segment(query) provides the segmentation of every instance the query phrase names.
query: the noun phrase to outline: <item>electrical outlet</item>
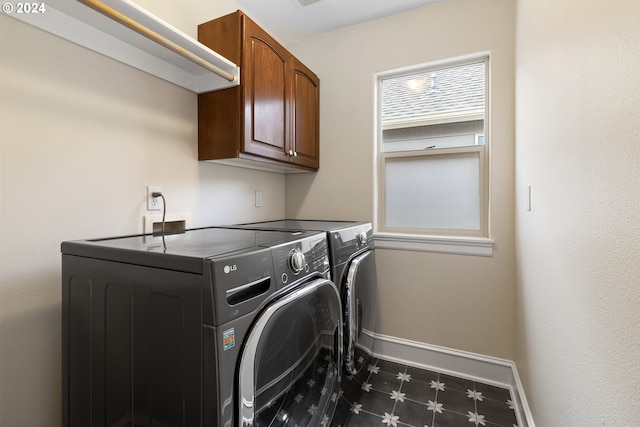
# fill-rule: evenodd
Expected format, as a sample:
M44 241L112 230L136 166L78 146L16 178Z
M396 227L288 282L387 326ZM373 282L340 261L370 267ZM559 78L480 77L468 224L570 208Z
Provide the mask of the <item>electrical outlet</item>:
M263 196L261 191L255 191L255 207L262 207L263 200Z
M153 197L151 193L158 192L162 192L161 187L157 186L147 186L147 210L150 211L162 210L162 202L159 197Z

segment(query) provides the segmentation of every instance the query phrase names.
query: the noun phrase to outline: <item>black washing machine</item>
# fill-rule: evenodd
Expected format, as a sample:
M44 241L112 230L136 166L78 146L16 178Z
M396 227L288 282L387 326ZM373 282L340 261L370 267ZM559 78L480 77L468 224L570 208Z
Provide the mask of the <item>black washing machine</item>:
M332 279L340 289L343 304L344 370L348 375L358 375L365 368L373 351L374 335L378 328L378 314L377 279L372 224L368 222L285 219L281 220L243 224L236 226L246 229L302 231L302 232L321 231L327 234Z
M339 291L329 278L329 263L325 233L241 230L211 227L162 236L143 235L62 243L62 425L66 427L129 426L176 427L180 426L255 427L294 425L305 426L329 426L333 415L340 386L342 359L342 312Z

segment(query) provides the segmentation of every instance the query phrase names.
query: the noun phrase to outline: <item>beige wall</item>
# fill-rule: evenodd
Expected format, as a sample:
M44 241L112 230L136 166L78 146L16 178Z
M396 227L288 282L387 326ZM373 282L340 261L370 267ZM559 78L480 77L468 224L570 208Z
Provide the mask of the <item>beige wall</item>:
M516 210L518 279L517 306L517 360L536 422L541 426L638 426L640 401L640 173L640 4L637 0L595 1L518 0L517 21L517 157L517 201L523 201L525 186L532 185L532 212L523 211L521 202Z
M514 87L514 2L505 0L455 0L440 3L294 43L288 47L321 77L321 168L317 175L287 176L286 214L291 217L355 219L372 220L374 208L374 73L484 51L491 51L491 133L491 236L497 241L493 258L386 250L380 250L377 256L381 302L381 333L406 339L510 359L514 357L514 325L515 273L513 225Z
M256 220L286 216L373 220L373 85L375 72L486 50L492 50L491 232L497 243L493 258L381 250L378 257L382 302L382 334L517 360L538 426L594 425L629 426L636 425L640 391L640 335L637 330L640 317L640 206L637 189L640 185L640 85L636 71L640 68L640 4L633 0L590 1L517 0L517 14L512 0L448 0L435 5L295 43L288 47L321 76L321 172L286 177L196 162L196 95L0 15L0 305L0 426L59 426L60 400L60 240L140 232L146 184L161 185L168 198L169 212L191 212L194 225ZM139 4L193 36L196 23L237 9L236 1L175 3L140 0ZM533 211L523 210L525 186L532 185ZM264 191L264 208L253 208L253 190ZM517 114L517 154L514 150L514 109ZM514 60L517 77L517 102L514 108ZM514 188L514 154L518 171Z
M190 212L195 226L277 218L284 216L284 179L282 175L197 162L197 110L195 94L74 45L0 13L0 320L0 427L55 426L60 425L60 242L64 240L141 232L147 185L161 185L167 200L169 213ZM192 24L233 10L214 11L208 2L180 2L180 8L172 11L177 21ZM254 208L254 190L263 190L263 208ZM183 7L190 10L190 17L179 14ZM196 28L183 28L194 35Z

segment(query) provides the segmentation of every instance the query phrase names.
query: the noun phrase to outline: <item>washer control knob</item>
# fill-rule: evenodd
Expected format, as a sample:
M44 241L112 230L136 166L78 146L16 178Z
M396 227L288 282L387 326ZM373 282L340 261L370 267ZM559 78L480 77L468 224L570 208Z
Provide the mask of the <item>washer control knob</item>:
M366 232L362 232L357 234L357 241L359 245L366 245L368 240Z
M297 274L304 270L307 265L305 257L303 253L297 250L293 250L290 254L289 261L290 266L294 273Z

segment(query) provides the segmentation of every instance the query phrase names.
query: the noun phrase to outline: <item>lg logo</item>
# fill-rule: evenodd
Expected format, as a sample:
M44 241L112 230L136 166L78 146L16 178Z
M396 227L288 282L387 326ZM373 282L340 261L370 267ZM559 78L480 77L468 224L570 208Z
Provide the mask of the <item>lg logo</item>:
M226 265L224 268L224 273L227 274L229 273L237 270L237 265Z

